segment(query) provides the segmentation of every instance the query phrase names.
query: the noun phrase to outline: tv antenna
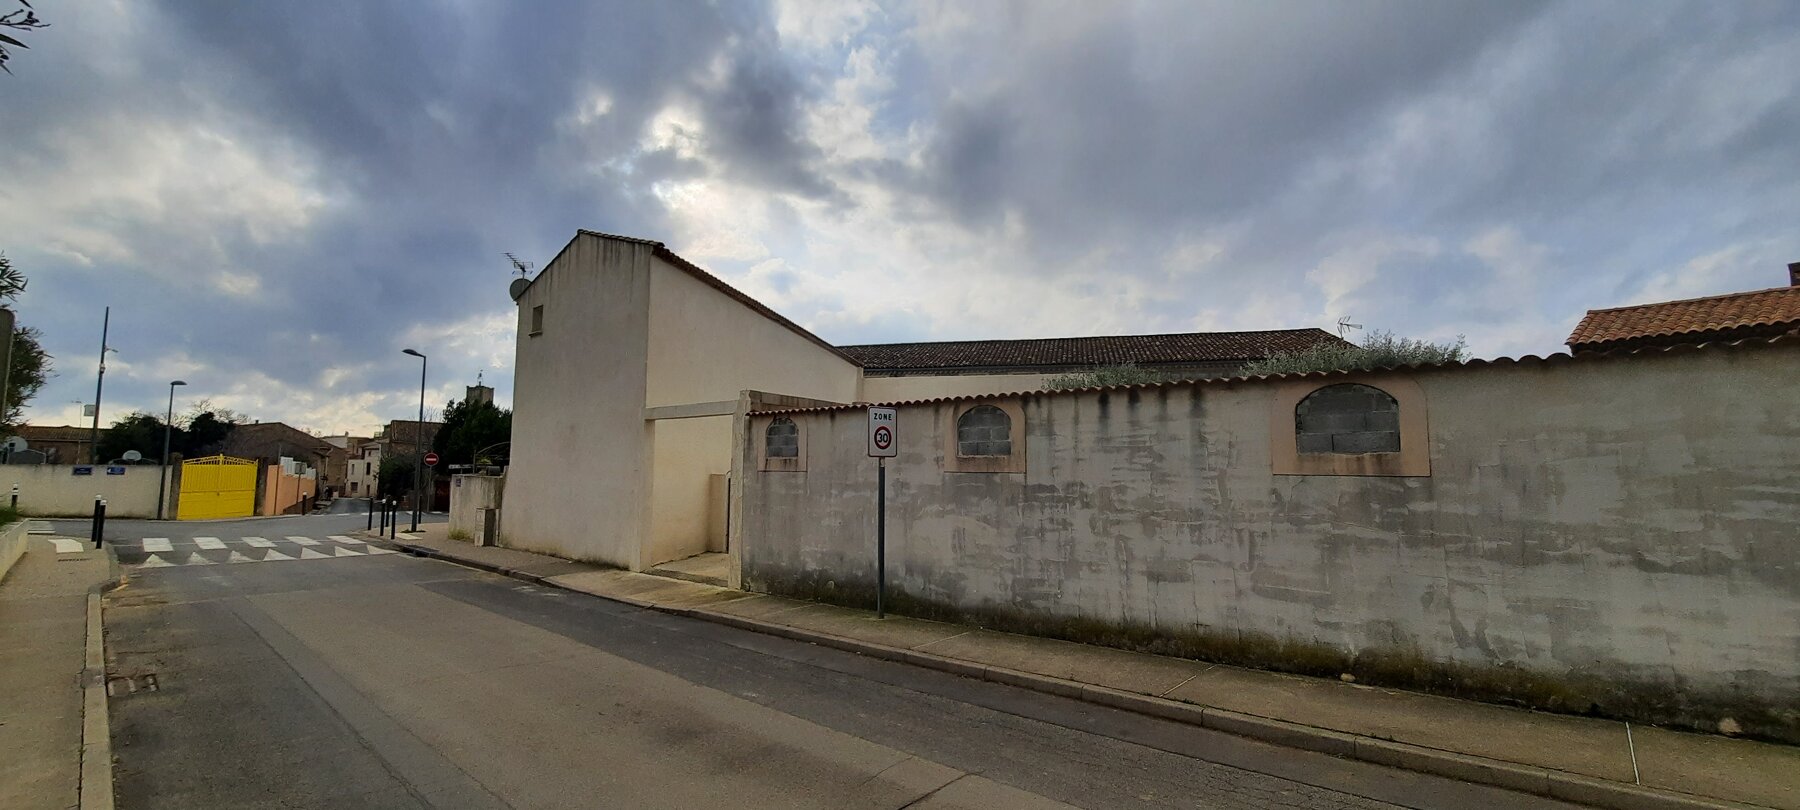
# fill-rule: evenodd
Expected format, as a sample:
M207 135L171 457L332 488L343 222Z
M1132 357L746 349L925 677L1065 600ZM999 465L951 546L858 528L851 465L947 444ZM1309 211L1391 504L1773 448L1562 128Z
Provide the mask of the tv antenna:
M522 278L528 275L529 271L536 265L532 262L521 260L514 253L507 252L503 254L508 258L515 270Z
M1338 331L1341 338L1347 338L1347 334L1349 330L1359 330L1363 328L1363 325L1350 322L1350 316L1347 315L1340 318L1337 323Z

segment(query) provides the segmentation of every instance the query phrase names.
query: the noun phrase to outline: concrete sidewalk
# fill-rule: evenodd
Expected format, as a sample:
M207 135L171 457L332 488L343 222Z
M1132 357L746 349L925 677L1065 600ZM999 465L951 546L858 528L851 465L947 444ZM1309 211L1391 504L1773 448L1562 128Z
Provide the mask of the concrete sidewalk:
M111 807L110 752L84 750L84 723L91 738L96 724L100 741L105 739L103 664L88 647L98 648L98 588L114 578L115 565L108 553L79 542L80 551L61 552L46 538L32 535L24 555L0 583L0 807L22 810ZM83 792L84 752L93 785Z
M443 526L398 541L418 553L587 594L1141 712L1288 745L1605 807L1762 807L1800 810L1800 748L1516 709L1428 695L1158 656L899 617L876 620L873 613L604 568L505 548L485 548L446 539Z

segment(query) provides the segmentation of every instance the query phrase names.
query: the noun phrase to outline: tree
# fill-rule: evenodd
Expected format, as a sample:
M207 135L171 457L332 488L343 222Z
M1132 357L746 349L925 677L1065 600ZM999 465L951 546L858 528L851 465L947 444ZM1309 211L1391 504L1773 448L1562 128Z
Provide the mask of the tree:
M1246 366L1241 372L1246 375L1268 375L1340 370L1368 370L1394 367L1464 362L1469 358L1465 340L1461 335L1453 342L1434 343L1429 341L1399 337L1388 331L1372 331L1361 344L1320 344L1304 351L1278 354Z
M9 29L22 32L47 28L50 24L40 21L28 0L16 0L21 7L0 16L0 29ZM0 71L12 74L6 63L12 56L8 46L24 49L30 49L23 42L9 35L0 32Z
M183 441L178 448L186 457L198 457L216 454L220 451L235 425L219 418L212 411L204 411L190 419L183 433Z
M409 496L413 488L415 459L404 456L383 456L378 469L377 497L385 498Z
M443 421L433 440L431 449L440 456L439 466L474 464L477 451L488 450L489 457L496 454L492 446L510 441L511 417L510 411L499 408L490 402L480 401L474 402L463 401L448 403L443 412Z
M0 432L10 435L23 423L23 408L38 392L52 371L51 357L41 347L41 332L34 328L21 326L14 329L10 368L6 377L5 408L0 413ZM27 278L0 252L0 302L11 303L26 290Z
M99 459L104 462L122 459L127 451L136 450L147 460L160 460L165 434L165 424L161 417L139 411L116 420L99 442ZM176 428L171 435L171 443L174 448L184 447L185 431Z

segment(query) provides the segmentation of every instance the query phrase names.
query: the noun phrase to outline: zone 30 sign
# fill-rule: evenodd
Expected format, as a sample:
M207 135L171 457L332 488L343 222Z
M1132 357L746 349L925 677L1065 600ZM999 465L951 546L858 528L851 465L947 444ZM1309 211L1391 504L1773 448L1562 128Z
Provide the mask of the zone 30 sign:
M897 455L896 423L896 410L892 408L870 407L868 411L868 456L873 457L893 457Z

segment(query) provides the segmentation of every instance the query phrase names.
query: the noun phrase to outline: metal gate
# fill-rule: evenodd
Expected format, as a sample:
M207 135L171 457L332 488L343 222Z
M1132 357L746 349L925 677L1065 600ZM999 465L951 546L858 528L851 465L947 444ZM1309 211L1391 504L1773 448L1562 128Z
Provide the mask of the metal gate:
M202 519L244 517L253 516L255 507L257 461L220 455L183 461L177 514L178 519Z

